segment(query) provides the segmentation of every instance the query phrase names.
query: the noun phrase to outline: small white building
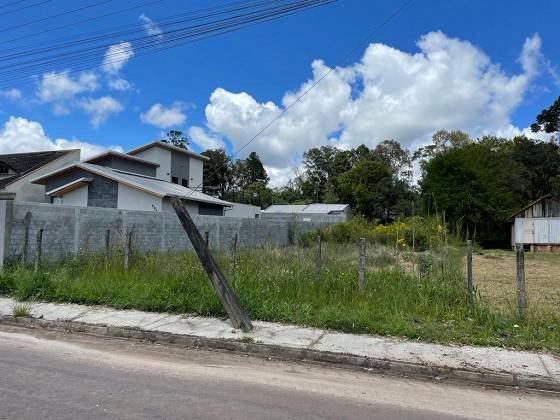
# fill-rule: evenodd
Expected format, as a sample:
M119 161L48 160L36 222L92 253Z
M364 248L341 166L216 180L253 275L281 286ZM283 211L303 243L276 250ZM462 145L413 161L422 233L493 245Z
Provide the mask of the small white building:
M517 242L528 246L531 251L544 252L560 252L560 198L548 194L528 204L513 215L510 220L512 222L511 233L511 245L513 248Z
M315 204L297 205L291 205L293 204L283 205L275 204L262 211L261 216L262 218L270 217L274 217L278 218L283 216L288 217L292 215L299 215L303 216L308 215L325 215L338 216L341 221L349 220L352 216L352 211L349 204L333 204L313 203Z

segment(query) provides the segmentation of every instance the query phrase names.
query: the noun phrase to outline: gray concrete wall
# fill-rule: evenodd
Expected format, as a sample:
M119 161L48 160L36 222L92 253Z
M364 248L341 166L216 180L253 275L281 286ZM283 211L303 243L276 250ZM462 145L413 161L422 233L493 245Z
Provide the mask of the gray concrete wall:
M88 178L92 178L93 180L88 187L88 206L117 208L118 200L118 184L117 182L87 171L79 169L69 174L58 177L48 182L44 190L47 192L83 177Z
M84 251L100 251L104 249L106 230L110 229L113 246L122 245L125 229L133 229L133 247L140 252L170 252L192 248L189 240L181 226L175 213L134 211L107 208L75 207L38 203L22 203L6 201L0 201L0 233L4 238L4 251L0 261L15 260L23 255L27 236L27 255L31 261L36 253L36 236L39 229L43 228L43 254L46 261L53 261L64 258L70 258ZM192 217L202 234L209 232L210 248L228 248L234 235L238 234L239 246L247 248L256 248L269 244L277 246L286 246L295 241L300 234L314 228L323 227L336 222L332 217L322 216L311 220L293 219L270 220L260 219L245 219L198 215Z

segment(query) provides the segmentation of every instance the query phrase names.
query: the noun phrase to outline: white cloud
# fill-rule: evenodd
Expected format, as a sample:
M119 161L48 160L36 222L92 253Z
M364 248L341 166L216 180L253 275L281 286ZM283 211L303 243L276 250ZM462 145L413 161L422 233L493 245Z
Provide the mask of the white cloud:
M186 121L186 114L183 112L184 108L184 103L177 101L167 108L160 103L157 103L151 106L150 109L140 115L140 118L143 123L150 124L163 129L181 125Z
M107 49L102 65L102 69L107 73L111 75L117 74L124 66L128 61L128 60L134 56L134 51L131 43L127 41L122 41L117 44L112 45Z
M193 126L188 129L188 137L195 143L203 150L223 148L225 147L225 142L218 136L209 133L201 127Z
M11 100L14 101L18 100L22 98L22 92L18 89L14 88L10 88L12 89L0 90L0 96Z
M0 130L0 153L19 153L35 151L54 150L69 149L78 148L82 150L81 157L86 158L102 152L103 150L112 149L122 151L122 148L114 146L106 147L86 142L76 139L71 140L59 138L54 140L47 136L41 124L37 122L20 117L11 116Z
M127 80L121 77L117 78L114 78L109 80L107 83L108 88L115 91L120 91L122 92L132 90L134 85Z
M303 151L316 146L331 144L346 148L363 144L374 146L382 140L390 138L397 139L405 146L414 148L427 142L435 131L442 128L466 130L474 137L484 133L496 133L513 128L510 116L523 99L531 81L539 71L539 64L544 59L540 51L541 41L538 35L527 38L520 54L521 72L509 76L481 50L467 41L449 37L440 32L430 32L418 40L416 53L409 53L378 43L369 45L360 61L343 68L335 69L246 149L243 154L255 151L261 156L265 165L280 178L291 168L297 167ZM312 62L313 78L300 86L298 90L285 94L280 105L270 102L258 103L248 92L234 93L218 88L212 94L205 111L209 131L229 139L235 151L239 149L300 95L330 70L321 60Z
M162 34L163 32L157 24L152 21L149 17L144 14L141 14L139 18L143 25L144 30L148 35L153 36L158 36Z
M86 98L78 102L78 106L90 115L90 121L94 127L98 127L109 118L112 114L116 114L121 112L125 109L117 100L110 96L104 96L99 98Z
M38 83L38 87L36 94L40 101L46 103L53 103L53 110L56 115L61 115L69 113L68 102L72 100L77 94L95 91L99 86L96 75L91 72L82 72L75 77L70 76L70 70L59 72L51 72L43 74Z

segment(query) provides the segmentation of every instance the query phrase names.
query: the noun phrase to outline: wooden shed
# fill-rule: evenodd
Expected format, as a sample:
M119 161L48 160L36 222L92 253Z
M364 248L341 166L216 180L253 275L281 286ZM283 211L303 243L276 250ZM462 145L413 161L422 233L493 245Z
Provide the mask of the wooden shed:
M544 252L560 252L560 198L550 194L548 194L526 205L511 217L512 226L511 241L512 248L517 243L522 243L527 246L531 251Z

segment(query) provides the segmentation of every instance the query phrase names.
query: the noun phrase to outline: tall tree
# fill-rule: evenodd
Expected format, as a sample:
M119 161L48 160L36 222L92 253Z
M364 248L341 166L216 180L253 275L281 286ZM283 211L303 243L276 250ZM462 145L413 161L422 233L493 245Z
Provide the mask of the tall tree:
M418 149L414 154L414 159L429 159L446 152L454 148L459 148L468 144L471 140L468 134L458 130L438 130L432 137L432 144Z
M226 154L225 149L222 148L218 149L210 149L203 152L201 154L211 159L204 163L203 173L204 185L205 191L209 193L219 193L222 195L229 189L232 183L232 177L231 158Z
M410 151L402 148L402 146L397 141L390 139L392 140L385 140L378 144L372 152L374 158L385 164L391 171L395 175L402 179L411 179L412 175L412 157Z
M270 180L270 179L262 163L258 154L252 151L246 159L247 179L247 183L250 184L257 182L263 183L266 186Z
M264 184L266 186L270 179L259 157L255 152L251 152L246 159L239 159L234 162L232 166L231 176L232 180L232 185L235 190L243 190L249 185L256 182Z
M539 132L543 131L547 133L558 133L560 130L560 96L549 108L545 109L536 117L536 121L531 126L531 130L534 132Z
M182 131L175 130L171 130L166 133L167 138L163 140L164 142L169 143L176 147L182 148L183 149L187 149L189 144L189 141L187 137L183 135Z

